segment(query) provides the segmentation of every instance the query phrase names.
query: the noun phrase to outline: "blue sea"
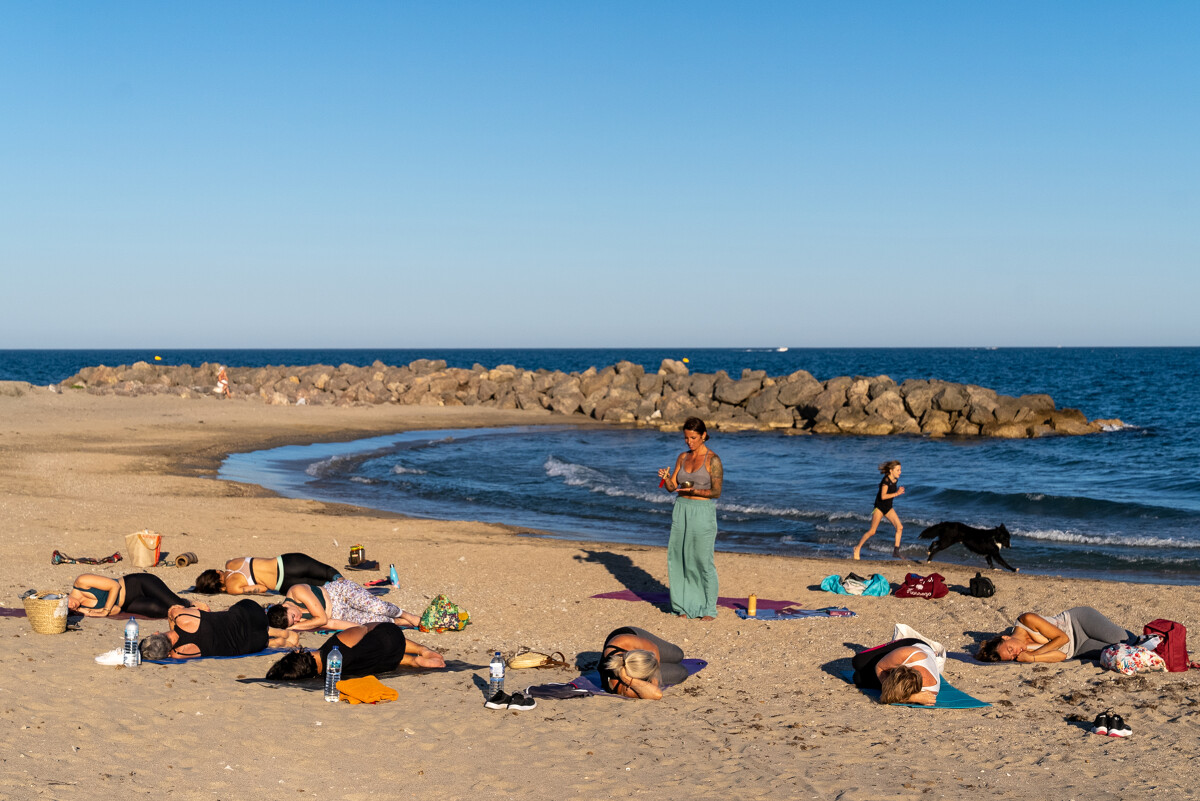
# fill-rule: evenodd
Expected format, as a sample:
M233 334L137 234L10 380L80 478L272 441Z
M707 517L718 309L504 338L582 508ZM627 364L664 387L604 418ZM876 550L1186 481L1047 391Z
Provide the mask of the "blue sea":
M1127 428L1092 436L1030 440L934 440L916 437L786 436L775 433L714 434L710 443L725 463L726 485L718 506L720 550L835 557L847 554L867 525L878 478L877 463L901 459L906 493L895 504L905 526L905 554L922 558L927 544L916 536L931 523L950 519L987 527L1005 523L1014 536L1006 559L1026 572L1170 583L1200 583L1200 348L803 349L762 348L687 349L31 351L0 351L0 377L44 384L63 380L84 366L126 364L161 356L164 363L218 362L239 366L327 364L404 364L418 358L440 358L457 367L507 365L575 371L628 359L654 371L663 358L687 358L694 373L724 370L735 377L748 367L780 376L804 368L822 380L839 375L888 375L895 379L936 378L985 386L1008 394L1049 393L1061 407L1078 407L1090 418L1120 418ZM610 427L581 429L565 426L414 432L350 443L297 446L229 457L220 476L261 484L286 495L355 504L422 517L492 521L569 538L664 545L668 535L672 497L657 488L656 469L670 465L683 447L681 434ZM886 522L864 552L868 559L890 555L892 531ZM938 557L972 566L983 561L957 547Z

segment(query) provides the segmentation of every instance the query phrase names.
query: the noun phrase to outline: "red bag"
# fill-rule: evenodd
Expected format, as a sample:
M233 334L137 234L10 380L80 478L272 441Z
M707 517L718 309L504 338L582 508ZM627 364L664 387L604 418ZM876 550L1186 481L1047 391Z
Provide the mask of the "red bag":
M1161 641L1153 650L1165 661L1168 671L1177 672L1189 670L1189 663L1186 645L1186 627L1179 623L1165 619L1157 619L1145 625L1143 631L1145 635L1162 637Z
M936 573L926 576L910 573L906 575L904 582L893 593L896 597L933 599L940 598L948 594L948 589L944 582L944 577Z

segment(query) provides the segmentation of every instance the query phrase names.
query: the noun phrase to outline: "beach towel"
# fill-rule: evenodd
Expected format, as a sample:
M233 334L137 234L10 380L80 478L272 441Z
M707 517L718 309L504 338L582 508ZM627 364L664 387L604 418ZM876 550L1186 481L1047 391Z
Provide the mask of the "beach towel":
M879 573L875 573L866 583L861 593L851 593L845 587L842 577L835 574L827 577L821 582L820 589L837 594L858 594L879 597L889 595L891 591L891 586L887 579Z
M170 658L161 660L142 659L143 664L157 664L161 665L182 664L207 660L216 660L239 659L249 657L277 654L282 654L290 652L292 648L269 648L258 652L226 656L202 656L185 659Z
M661 592L649 592L629 590L622 590L593 595L591 598L631 601L643 601L656 604L664 604L669 602L669 593ZM770 600L761 598L757 600L758 610L767 609L781 610L799 606L798 602L783 600ZM717 600L716 605L732 609L748 609L748 598L743 598L720 596Z
M66 555L55 549L52 554L51 561L53 565L64 564L80 564L97 565L117 562L122 560L122 555L118 552L106 557L98 558L84 557L74 558Z
M750 620L762 620L767 621L822 617L849 617L856 616L856 613L848 609L839 607L830 607L819 609L801 609L792 607L780 610L768 609L759 609L754 617L749 616L747 610L737 608L736 615L740 618Z
M952 686L944 675L941 678L941 688L936 703L931 706L919 704L896 704L892 706L898 706L923 709L965 709L990 707L990 703L979 700ZM879 690L856 688L866 695L876 699L881 695ZM841 675L849 683L853 686L853 671L843 671Z
M362 677L342 680L335 685L340 694L338 700L345 700L352 704L368 703L372 704L397 700L399 695L396 690L385 685L372 675Z
M525 689L525 694L534 698L557 699L575 697L586 697L596 695L633 700L624 696L607 693L602 687L600 674L598 668L587 672L570 682L533 685ZM681 663L686 670L689 676L694 675L707 666L707 661L700 659L684 658ZM664 690L673 685L663 685Z

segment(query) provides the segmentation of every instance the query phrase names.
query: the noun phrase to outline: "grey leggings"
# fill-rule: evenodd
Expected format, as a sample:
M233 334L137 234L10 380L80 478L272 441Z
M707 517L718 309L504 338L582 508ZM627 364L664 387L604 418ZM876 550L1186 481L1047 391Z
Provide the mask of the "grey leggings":
M664 640L641 628L632 626L625 626L613 631L606 639L602 652L613 638L623 634L633 634L653 642L659 651L660 675L660 685L664 687L682 683L689 675L686 669L681 665L684 655L680 647Z
M1114 623L1094 608L1080 606L1068 610L1072 625L1075 643L1075 651L1072 657L1079 659L1093 659L1098 657L1101 650L1112 644L1130 642L1136 637L1133 633Z

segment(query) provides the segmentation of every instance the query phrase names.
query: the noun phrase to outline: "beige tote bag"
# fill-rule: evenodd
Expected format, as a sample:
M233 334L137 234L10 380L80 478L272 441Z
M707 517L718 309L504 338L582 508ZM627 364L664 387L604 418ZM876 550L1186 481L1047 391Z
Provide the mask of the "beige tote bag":
M142 568L156 566L160 560L162 535L147 529L129 534L125 537L127 549L131 561L134 566Z

